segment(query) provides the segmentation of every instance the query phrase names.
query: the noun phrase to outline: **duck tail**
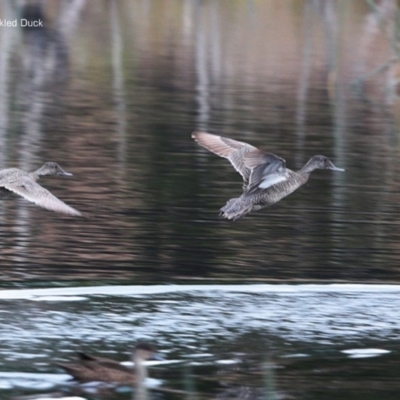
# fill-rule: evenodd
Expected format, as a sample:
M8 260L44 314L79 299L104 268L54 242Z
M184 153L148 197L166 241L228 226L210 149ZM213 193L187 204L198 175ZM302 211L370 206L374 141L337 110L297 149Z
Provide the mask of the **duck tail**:
M252 204L244 199L242 195L241 197L231 199L227 202L225 206L220 209L220 215L230 220L235 221L248 213L252 210Z

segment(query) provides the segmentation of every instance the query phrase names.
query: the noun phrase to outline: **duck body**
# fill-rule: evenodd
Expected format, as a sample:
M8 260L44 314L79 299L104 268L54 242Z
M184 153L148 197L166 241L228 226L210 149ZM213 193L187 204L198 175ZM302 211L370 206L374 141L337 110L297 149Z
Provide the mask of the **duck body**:
M234 221L251 212L260 210L263 208L273 205L292 193L297 189L308 181L309 175L301 175L293 171L288 170L288 181L280 182L273 185L265 189L259 189L249 192L245 190L241 196L237 198L230 199L220 211L222 216L226 218Z
M33 172L29 172L16 168L11 168L0 170L0 198L4 198L13 193L18 195L46 209L71 215L80 216L80 212L61 201L47 190L37 183L37 180L42 176L50 175L71 176L72 174L65 171L56 163L52 162L47 162L41 167Z
M106 382L124 385L142 384L147 376L147 369L143 362L150 359L160 359L155 352L155 348L150 344L146 342L139 342L132 351L132 360L134 364L134 369L125 366L114 360L95 356L84 353L78 353L78 363L58 363L57 365L67 371L76 380L82 383L97 381Z
M61 363L57 364L77 380L82 383L98 381L107 382L117 382L121 384L132 384L134 380L133 370L113 360L97 357L83 353L78 353L79 362L75 364L67 364Z
M202 132L195 132L191 135L199 144L214 153L229 160L234 167L243 177L243 193L240 197L231 199L220 210L223 217L234 221L251 212L273 205L292 193L307 182L312 172L317 169L329 169L337 171L345 171L335 166L325 155L315 155L298 171L293 171L287 168L285 160L271 153L265 153L249 144L220 136Z

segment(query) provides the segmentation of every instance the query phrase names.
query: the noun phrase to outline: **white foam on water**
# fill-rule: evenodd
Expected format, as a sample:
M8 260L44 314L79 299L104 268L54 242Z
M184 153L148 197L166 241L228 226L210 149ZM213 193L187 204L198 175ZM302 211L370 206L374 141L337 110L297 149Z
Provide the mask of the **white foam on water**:
M88 348L101 342L119 343L129 349L135 341L144 338L155 341L160 348L174 347L174 340L190 354L193 361L200 361L195 356L206 357L210 349L204 343L214 338L228 340L250 332L265 332L272 337L289 342L305 342L330 346L347 343L355 343L365 338L396 341L400 339L400 285L335 284L331 285L282 285L258 284L254 285L185 285L115 286L6 290L0 291L0 302L12 301L10 307L3 307L0 312L4 322L0 327L0 339L5 345L3 352L9 352L8 360L21 358L14 348L23 348L26 354L33 354L32 345L46 353L47 343L61 340L73 343L81 343ZM87 299L87 302L71 302L66 308L64 302L77 297Z
M295 354L290 354L281 356L281 358L299 358L310 357L310 355L309 354L301 353L293 353Z
M56 374L36 373L14 372L0 372L0 389L9 389L17 387L24 388L39 390L48 390L59 384L71 379L70 375L64 374Z
M51 301L56 302L69 301L67 302L74 301L86 301L89 299L86 297L69 295L71 296L59 296L55 295L53 296L38 296L31 298L30 299L30 300L35 301Z
M391 351L385 349L371 348L365 348L363 349L350 349L342 350L341 352L346 354L351 358L365 358L381 356L381 355L390 353Z
M225 360L218 360L217 359L216 364L221 365L235 365L241 362L238 360L231 359L227 359Z
M251 284L249 285L154 285L148 286L128 285L79 287L57 288L29 289L0 290L0 299L26 299L30 300L47 299L52 302L56 297L73 296L79 300L83 300L82 296L94 296L98 295L113 296L131 296L186 292L204 292L208 293L216 292L233 293L231 292L252 293L317 293L389 293L400 292L400 285L355 284L307 284L299 285L277 284Z

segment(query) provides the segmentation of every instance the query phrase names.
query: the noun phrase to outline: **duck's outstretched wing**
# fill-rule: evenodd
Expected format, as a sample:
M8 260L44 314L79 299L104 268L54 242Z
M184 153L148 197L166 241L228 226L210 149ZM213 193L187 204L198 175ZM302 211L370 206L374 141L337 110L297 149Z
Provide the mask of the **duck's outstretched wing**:
M34 203L37 205L49 210L77 216L81 216L81 213L77 210L69 206L50 193L50 192L28 177L23 177L18 179L18 182L3 182L1 186L8 190L13 192Z
M235 169L241 174L246 185L246 191L253 190L262 184L265 188L286 179L282 174L286 172L285 160L282 158L270 153L265 153L253 146L247 143L238 141L228 138L203 132L193 132L191 137L195 140L202 146L214 153L229 160Z
M260 153L257 148L247 143L216 135L203 132L193 132L192 137L195 141L205 148L221 157L228 159L231 163L237 172L239 172L243 178L246 184L247 183L251 174L251 170L245 163L245 156L250 153L254 153L254 157L258 153Z

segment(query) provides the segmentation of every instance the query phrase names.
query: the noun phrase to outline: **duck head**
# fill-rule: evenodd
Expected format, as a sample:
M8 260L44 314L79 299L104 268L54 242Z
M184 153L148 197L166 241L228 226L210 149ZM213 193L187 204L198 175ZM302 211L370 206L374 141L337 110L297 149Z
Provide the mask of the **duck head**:
M39 168L35 173L39 176L53 175L52 176L58 175L65 176L71 176L74 174L67 172L61 168L59 164L54 162L46 162L43 166Z
M346 170L335 166L329 158L323 155L315 155L308 161L302 169L302 172L309 173L317 169L327 169L342 172Z

